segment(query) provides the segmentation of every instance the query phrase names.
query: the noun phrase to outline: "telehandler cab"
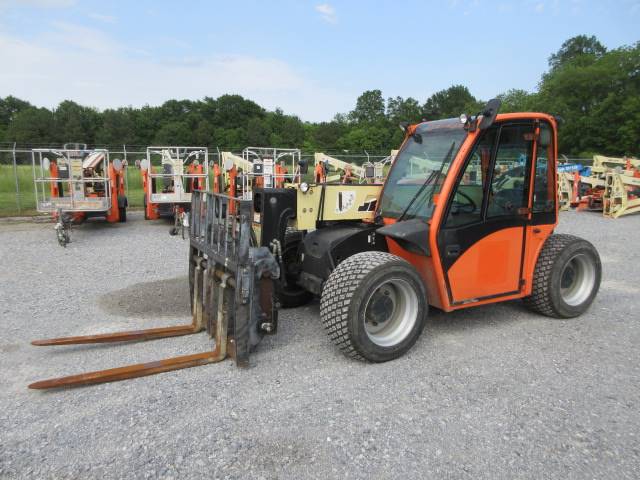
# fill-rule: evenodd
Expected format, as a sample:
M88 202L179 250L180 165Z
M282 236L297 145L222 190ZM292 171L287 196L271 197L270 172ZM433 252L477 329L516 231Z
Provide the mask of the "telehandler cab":
M250 351L265 334L276 333L279 307L305 304L314 295L320 295L320 317L331 339L347 356L374 362L390 361L402 355L414 345L425 325L429 307L449 311L521 298L534 311L555 318L577 317L591 305L600 285L601 265L598 253L588 241L569 235L552 233L559 219L556 187L557 127L554 117L540 113L497 114L500 103L494 99L475 117L426 122L405 127L405 138L384 185L299 184L288 188L255 190L251 201L214 193L195 192L192 199L192 223L189 260L193 323L187 326L42 341L37 345L47 345L147 339L195 333L204 329L216 340L213 351L149 363L38 382L30 388L46 388L112 381L220 361L229 354L239 366L247 365Z

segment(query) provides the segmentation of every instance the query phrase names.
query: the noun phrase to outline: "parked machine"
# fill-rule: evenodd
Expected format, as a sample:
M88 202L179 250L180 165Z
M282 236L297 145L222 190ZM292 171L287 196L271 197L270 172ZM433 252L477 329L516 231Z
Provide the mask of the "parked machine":
M209 164L208 149L203 147L165 146L147 147L146 154L146 159L138 163L142 176L144 195L144 209L145 219L157 219L161 217L168 217L174 219L174 224L170 231L173 236L181 230L184 237L189 226L188 211L190 206L192 193L197 190L209 190Z
M573 165L564 165L558 168L558 182L562 209L567 210L571 207L575 207L580 210L602 211L604 216L612 218L617 218L624 215L640 212L640 160L633 158L620 158L595 155L591 166Z
M55 228L58 241L61 246L66 246L70 241L70 231L72 223L80 223L90 217L104 217L107 222L125 222L127 203L125 183L126 163L118 159L110 160L108 151L104 149L87 149L86 144L65 144L63 148L32 149L32 159L37 211L52 214L57 221Z
M251 199L253 190L257 188L282 188L285 184L300 183L300 170L303 163L299 149L264 147L247 147L238 155L225 151L220 154L220 166L218 170L222 179L215 183L213 191L217 193L226 192L233 196L237 196L244 199ZM214 177L218 179L218 174L214 172Z
M250 352L264 335L277 333L279 308L304 304L314 296L320 296L320 319L336 347L352 358L374 362L393 360L410 350L424 329L430 306L447 312L521 298L531 310L555 318L574 318L587 310L597 294L602 274L599 255L590 242L570 235L553 233L558 221L558 200L556 187L557 127L554 117L540 113L515 113L498 115L499 100L492 100L474 117L427 122L405 127L405 139L384 184L293 184L278 188L255 188L250 199L219 193L197 192L193 193L189 261L193 324L141 331L37 341L35 345L56 345L150 339L207 331L216 341L212 351L130 366L38 382L29 386L39 389L113 381L215 362L231 355L239 366L247 366Z
M391 165L397 154L397 150L393 150L390 155L377 162L372 162L368 159L363 165L358 165L341 160L320 152L314 154L314 179L316 183L341 183L345 184L362 183L383 183L386 175L385 168Z

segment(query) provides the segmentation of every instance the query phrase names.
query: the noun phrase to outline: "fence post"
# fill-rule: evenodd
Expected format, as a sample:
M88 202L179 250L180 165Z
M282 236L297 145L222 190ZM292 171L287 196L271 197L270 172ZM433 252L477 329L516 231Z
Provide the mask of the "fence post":
M129 195L128 167L127 154L126 144L123 144L123 154L125 166L125 194L128 201Z
M21 215L21 207L20 192L18 174L17 170L16 147L16 142L14 142L12 151L13 163L14 177L15 181L16 195L16 200L18 215Z

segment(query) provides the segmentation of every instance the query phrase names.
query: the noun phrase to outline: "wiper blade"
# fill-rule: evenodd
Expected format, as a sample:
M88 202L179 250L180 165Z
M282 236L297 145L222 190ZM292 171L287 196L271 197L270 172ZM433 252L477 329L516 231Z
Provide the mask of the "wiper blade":
M449 160L455 146L455 141L453 141L446 155L441 163L439 170L437 172L433 172L426 178L424 182L401 214L396 221L397 222L401 221L406 215L412 206L422 193L429 184L431 184L431 180L433 179L432 187L431 191L433 191L442 173L444 166Z

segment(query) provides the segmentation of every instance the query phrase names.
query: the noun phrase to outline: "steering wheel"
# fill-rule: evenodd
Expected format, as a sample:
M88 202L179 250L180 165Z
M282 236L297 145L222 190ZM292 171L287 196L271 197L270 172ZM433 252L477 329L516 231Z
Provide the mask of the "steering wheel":
M458 212L465 213L473 213L477 208L475 201L468 195L461 191L459 189L454 197L453 206L457 208ZM456 201L455 198L459 195L463 197L468 201L468 203L464 203Z

